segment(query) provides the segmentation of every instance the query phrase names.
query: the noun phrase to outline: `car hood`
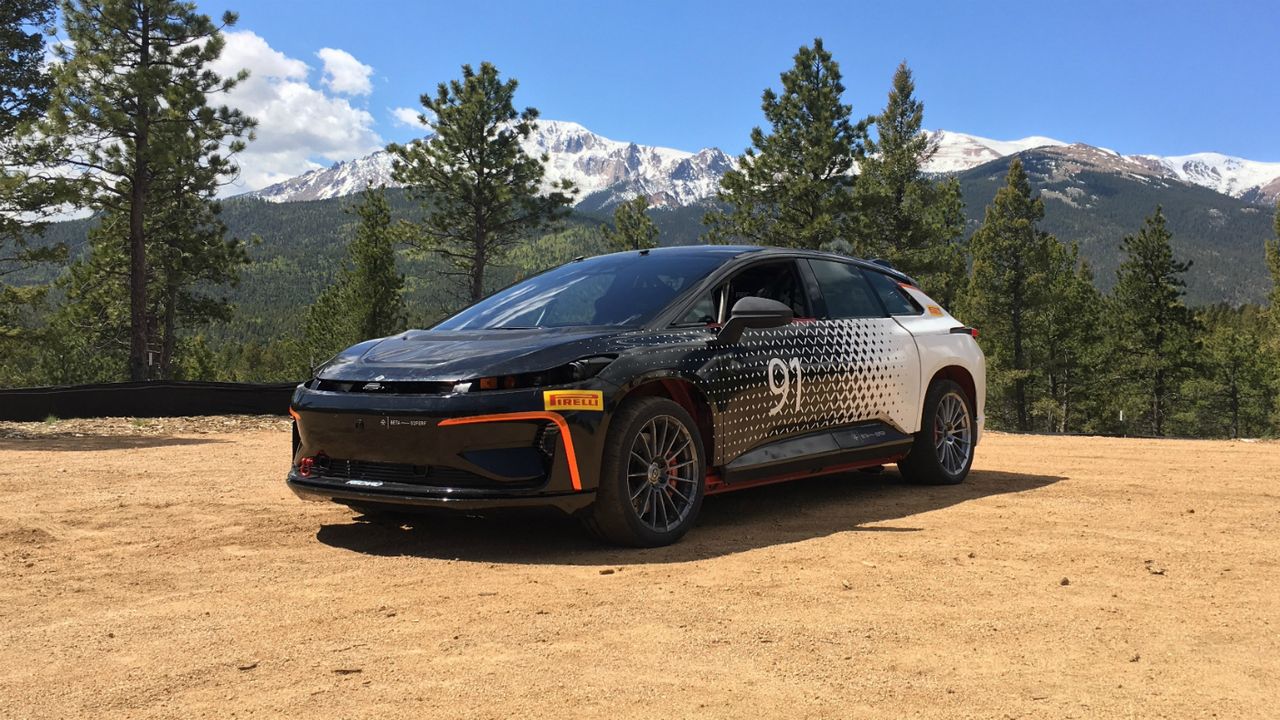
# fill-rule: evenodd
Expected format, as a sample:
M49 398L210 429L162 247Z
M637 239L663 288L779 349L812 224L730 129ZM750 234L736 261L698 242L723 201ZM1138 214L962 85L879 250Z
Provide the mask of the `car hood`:
M320 379L346 381L460 381L474 378L548 370L581 358L617 351L617 340L625 331L615 328L555 328L463 331L434 331L414 330L387 338L367 341L347 349L319 368L316 374Z

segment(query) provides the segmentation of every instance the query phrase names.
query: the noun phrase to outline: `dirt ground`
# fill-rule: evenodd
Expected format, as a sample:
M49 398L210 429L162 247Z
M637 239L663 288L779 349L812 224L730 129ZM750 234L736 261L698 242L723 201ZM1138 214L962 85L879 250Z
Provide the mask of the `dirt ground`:
M644 552L601 547L565 520L460 518L389 529L359 521L345 507L300 502L283 485L290 436L283 422L176 425L73 423L6 427L0 448L0 718L300 717L321 718L693 717L1258 718L1280 714L1280 443L988 436L965 485L941 488L905 487L893 471L815 479L707 499L700 525L678 546Z

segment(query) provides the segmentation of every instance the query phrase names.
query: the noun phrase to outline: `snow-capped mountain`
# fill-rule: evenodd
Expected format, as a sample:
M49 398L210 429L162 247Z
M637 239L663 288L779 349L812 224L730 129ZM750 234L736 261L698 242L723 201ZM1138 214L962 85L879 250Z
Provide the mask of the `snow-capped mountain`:
M386 151L378 151L369 155L351 160L338 162L328 168L313 170L290 179L244 194L249 197L255 197L273 202L286 202L319 200L341 197L359 192L370 186L394 185L391 179L391 157Z
M577 123L558 121L540 121L536 132L527 139L524 149L531 154L547 153L547 182L568 178L579 188L579 202L597 193L606 192L611 196L602 202L630 199L640 193L647 196L651 204L662 206L680 206L692 204L713 196L723 174L733 166L733 159L717 148L704 149L695 153L667 148L611 140L593 133Z
M1197 153L1183 156L1161 157L1149 155L1135 156L1154 161L1166 169L1175 177L1189 183L1203 186L1231 196L1273 205L1280 196L1280 162L1263 162L1247 160L1217 153Z
M1046 146L1062 146L1068 144L1052 138L1034 136L1011 141L1000 141L972 135L943 130L925 131L936 144L936 151L924 168L925 172L938 173L950 173L961 172L1002 157L1030 149Z
M1280 162L1259 162L1216 153L1200 153L1182 156L1122 155L1112 150L1079 143L1068 143L1048 137L1034 136L1012 141L1001 141L943 130L928 132L937 141L937 151L924 170L936 173L950 173L961 172L998 158L1036 148L1064 148L1063 157L1076 157L1096 169L1145 176L1175 179L1255 203L1274 204L1280 196Z
M591 132L577 123L542 120L535 131L522 145L530 155L548 154L547 172L544 182L549 185L568 178L577 186L579 203L592 196L594 204L605 205L644 194L654 206L685 206L713 196L723 174L733 166L733 159L717 148L691 152L612 140ZM273 202L328 199L358 192L371 185L394 185L391 171L392 157L383 150L364 157L338 163L326 169L316 170L248 194Z
M735 159L716 147L692 152L607 139L574 122L541 120L536 131L524 142L525 151L535 155L548 154L546 184L569 178L578 188L577 202L601 209L643 193L655 207L679 207L713 198L723 173L734 167ZM1148 155L1121 155L1113 151L1039 136L1003 141L944 130L929 131L937 143L937 151L924 170L933 173L958 173L1002 157L1036 148L1069 148L1072 154L1089 156L1088 163L1120 172L1180 180L1255 203L1274 204L1280 196L1280 163L1253 161L1212 153L1172 157ZM358 192L371 185L395 185L391 178L391 157L384 151L316 170L247 194L276 203L334 198Z

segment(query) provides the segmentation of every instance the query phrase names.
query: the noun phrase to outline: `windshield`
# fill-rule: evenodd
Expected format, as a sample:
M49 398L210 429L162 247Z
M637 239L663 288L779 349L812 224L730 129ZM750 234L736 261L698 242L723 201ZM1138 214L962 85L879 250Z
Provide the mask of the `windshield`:
M502 290L437 325L436 330L543 328L582 326L640 326L652 319L681 293L696 284L724 261L724 257L659 253L643 255L632 253L596 257L563 265Z

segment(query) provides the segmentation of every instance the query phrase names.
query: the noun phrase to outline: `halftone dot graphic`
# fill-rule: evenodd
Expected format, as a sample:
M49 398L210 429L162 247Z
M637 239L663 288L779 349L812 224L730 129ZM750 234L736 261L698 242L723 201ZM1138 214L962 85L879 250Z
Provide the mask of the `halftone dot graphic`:
M706 337L704 331L676 332L647 339L657 345L650 350L655 361L669 352L679 372L704 379L701 386L716 413L715 436L719 458L726 462L745 451L776 438L813 432L869 420L885 420L901 428L910 428L913 411L907 404L910 337L890 318L826 320L796 323L781 328L747 331L738 345L689 354L687 343L696 336ZM788 379L785 395L771 390L768 374L770 360L782 361ZM661 346L668 343L683 346L665 350ZM799 372L794 374L792 360L798 362Z

